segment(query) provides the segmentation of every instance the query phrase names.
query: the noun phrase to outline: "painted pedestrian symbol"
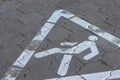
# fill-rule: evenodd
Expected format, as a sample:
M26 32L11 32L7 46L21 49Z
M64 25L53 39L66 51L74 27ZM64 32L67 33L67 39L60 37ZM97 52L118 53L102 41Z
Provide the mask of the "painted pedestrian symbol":
M99 52L96 45L94 41L98 40L99 39L95 36L89 36L89 38L87 38L91 41L85 41L81 43L76 43L78 45L71 47L73 48L54 48L44 51L36 53L35 56L36 58L40 58L50 55L59 53L64 54L65 54L62 61L60 66L58 70L58 74L61 76L65 76L69 67L70 62L72 58L72 55L75 54L79 54L89 48L91 49L91 53L90 53L82 58L86 59L84 60L89 60L99 54ZM64 45L68 43L70 44L68 41L67 43L63 43ZM70 45L75 45L75 43L70 43L72 44Z
M58 20L62 17L66 18L71 21L79 25L89 31L93 33L99 37L100 37L110 42L119 47L120 47L120 39L114 36L99 28L80 18L69 12L65 10L56 10L52 15L43 26L39 31L36 36L35 36L31 42L21 54L8 70L4 76L1 80L16 80L17 76L19 75L22 70L26 65L31 58L33 56L37 49L44 40L49 33L52 29ZM60 48L55 48L59 50L60 50L61 54L64 54L64 56L59 69L58 72L58 74L62 76L66 74L69 66L70 65L66 65L64 71L60 71L62 70L64 66L63 64L66 62L71 61L72 56L73 52L74 54L78 54L80 53L89 47L91 48L91 53L82 58L86 59L84 60L88 60L96 56L99 52L96 45L94 41L85 41L81 43L77 43L77 44L73 42L72 44L70 43L62 43L62 45L67 44L72 45L74 46L70 49L64 51ZM75 75L66 77L57 78L47 79L44 80L107 80L120 78L120 70L110 70L112 71L108 71L93 73L79 75ZM86 47L82 46L83 47L82 49L78 47L77 49L76 46L86 45L86 43L91 45ZM94 48L96 53L94 54L93 48ZM76 51L76 53L74 53L74 52L74 47ZM93 36L95 37L95 40L97 40L97 37ZM36 53L35 57L37 57L36 55L40 53ZM38 58L41 57L40 55ZM89 39L91 39L90 36ZM55 49L54 47L53 51ZM47 56L45 55L44 55L42 56ZM75 46L73 45L76 44ZM52 50L51 48L50 50ZM70 52L71 50L71 54Z

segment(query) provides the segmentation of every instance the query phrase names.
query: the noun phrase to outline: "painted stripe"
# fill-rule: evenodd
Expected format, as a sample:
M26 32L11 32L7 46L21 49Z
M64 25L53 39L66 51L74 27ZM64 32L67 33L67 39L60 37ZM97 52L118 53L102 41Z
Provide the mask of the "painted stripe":
M115 70L113 71L109 71L94 73L87 74L79 75L71 76L58 78L46 79L44 80L107 80L116 79L120 78L120 70Z
M64 56L61 63L57 73L61 76L65 76L66 75L71 61L72 57L72 55L64 55Z
M66 54L71 55L76 54L80 54L87 49L89 49L90 47L91 52L87 55L84 57L82 57L86 60L89 60L99 54L98 48L97 47L95 43L96 42L89 41L85 41L81 43L80 43L75 46L74 46L71 48L53 48L45 51L39 52L38 51L35 55L36 58L40 58L51 55L56 54Z
M35 52L38 47L47 35L50 31L54 25L55 24L50 23L46 23L37 34L33 39L31 42L21 54L18 58L9 69L6 73L5 76L0 80L15 80L20 73L21 71L25 66ZM12 73L15 75L10 74Z
M73 46L79 43L77 42L61 42L60 45L63 46Z
M114 36L99 28L89 23L84 20L83 20L80 18L76 16L76 17L71 18L70 20L84 28L92 32L106 40L110 42L119 47L120 47L120 39Z
M10 76L15 76L19 74L22 69L22 68L17 67L15 66L11 66L9 69L9 70L1 80L15 80L16 78L17 77L12 77Z
M37 34L31 42L27 47L21 54L18 58L13 64L12 67L9 68L5 75L1 80L15 80L17 76L18 76L22 69L23 68L24 68L27 63L35 52L38 47L48 34L50 32L54 25L53 23L55 23L60 19L58 18L64 17L77 24L82 26L84 28L90 31L103 38L119 47L120 47L120 39L119 39L116 37L108 33L93 25L85 21L71 13L65 10L59 10L55 11L52 15L47 21ZM14 76L9 72L11 72L11 69L13 74L14 72ZM16 69L14 69L15 67L16 65Z

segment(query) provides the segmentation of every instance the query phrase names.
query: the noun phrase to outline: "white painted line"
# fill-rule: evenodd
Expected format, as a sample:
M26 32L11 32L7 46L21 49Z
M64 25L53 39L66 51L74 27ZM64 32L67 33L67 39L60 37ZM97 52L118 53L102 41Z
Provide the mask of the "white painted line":
M89 38L88 39L92 41L85 41L76 45L76 46L71 47L73 48L54 48L44 51L36 53L35 56L37 58L41 58L49 55L61 53L64 54L62 53L66 54L70 54L68 55L66 55L64 56L62 61L58 70L58 75L62 76L66 75L67 71L68 71L69 65L71 61L73 53L74 54L79 54L89 48L91 49L91 52L87 55L83 57L85 58L83 59L88 60L94 57L99 54L99 52L96 45L94 41L99 39L95 36L89 36ZM68 45L68 42L67 43Z
M75 46L74 46L71 48L53 48L45 51L39 52L38 51L35 55L36 58L40 58L54 54L66 54L70 55L73 54L71 55L75 54L79 54L86 50L90 48L91 50L91 52L83 58L86 60L88 60L94 57L99 54L99 52L95 43L96 42L90 41L85 41L81 43L79 43Z
M52 14L52 15L47 21L37 34L31 42L27 47L21 54L18 58L8 70L5 75L1 80L15 80L21 71L25 66L35 52L38 47L48 34L50 32L54 25L53 23L55 23L62 17L64 17L75 23L88 30L92 32L106 40L110 42L119 47L120 47L120 39L106 32L95 26L80 18L69 12L65 10L58 10L56 11ZM12 73L15 75L10 74ZM17 69L14 69L15 68Z
M21 54L18 58L9 69L5 75L1 80L15 80L21 71L23 67L24 68L27 63L35 52L38 47L47 35L50 31L54 25L54 24L49 23L45 23L43 27L41 29L33 39L31 42ZM10 74L12 73L15 75ZM13 69L16 68L18 69Z
M116 79L120 78L120 70L115 70L113 71L109 71L94 73L87 74L79 75L71 76L58 78L46 79L44 80L109 80Z
M57 78L49 79L44 79L47 80L86 80L79 76L72 76L70 77Z
M63 46L73 46L79 43L77 42L61 42L60 45Z
M71 18L70 20L79 25L82 25L80 26L92 32L97 35L110 42L119 47L120 47L120 39L112 35L97 27L91 24L84 20L83 20L80 18L76 16L76 17Z
M14 76L14 75L18 75L22 69L23 68L18 68L13 66L11 67L10 67L8 72L6 74L7 76L6 77L1 79L2 80L15 80L17 78L15 77L11 77L11 75Z
M59 69L58 70L58 74L61 76L65 76L66 75L71 61L72 57L72 55L64 55L64 56L60 65Z

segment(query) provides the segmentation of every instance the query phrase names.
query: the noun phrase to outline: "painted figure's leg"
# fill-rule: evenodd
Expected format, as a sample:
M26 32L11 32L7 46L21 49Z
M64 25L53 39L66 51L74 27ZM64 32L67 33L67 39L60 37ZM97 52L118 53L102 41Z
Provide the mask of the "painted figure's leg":
M88 60L94 57L99 54L98 48L97 47L95 43L94 42L90 42L92 43L88 45L91 50L91 53L90 53L82 58L86 59L84 60Z
M65 76L67 73L70 63L72 59L72 55L64 55L63 59L62 60L59 68L57 73L61 76Z

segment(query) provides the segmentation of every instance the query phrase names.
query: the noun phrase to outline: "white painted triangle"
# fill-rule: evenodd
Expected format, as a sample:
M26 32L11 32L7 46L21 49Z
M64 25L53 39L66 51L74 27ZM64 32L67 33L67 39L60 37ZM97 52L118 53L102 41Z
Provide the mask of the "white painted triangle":
M8 70L4 76L1 80L16 80L17 76L19 75L22 70L26 65L37 49L43 41L45 38L49 33L52 29L57 21L62 17L64 17L75 23L79 25L87 30L88 30L108 41L119 47L120 47L120 39L114 36L99 28L80 18L69 12L65 10L59 10L55 11L52 15L46 22L37 34L33 39L31 42L21 54L18 58ZM120 76L120 73L116 73L119 74Z

